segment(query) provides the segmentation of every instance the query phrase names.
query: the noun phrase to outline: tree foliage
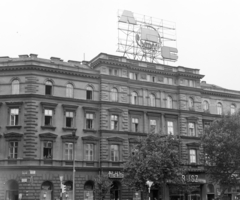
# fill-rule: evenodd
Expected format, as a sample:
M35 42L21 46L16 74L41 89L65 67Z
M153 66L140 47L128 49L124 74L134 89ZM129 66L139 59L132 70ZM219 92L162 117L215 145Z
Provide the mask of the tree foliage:
M228 188L237 186L239 184L240 160L240 112L235 113L237 114L232 115L228 114L229 115L224 115L219 119L215 120L209 127L205 129L202 139L202 144L205 154L205 164L207 173L212 182L216 183L216 184L220 185L221 189L221 196L223 196L225 192Z
M96 198L96 199L100 200L104 200L107 194L112 186L112 181L109 179L108 174L103 174L99 175L94 179L95 183L94 191Z
M140 140L140 143L136 145L136 149L134 154L130 156L128 161L124 165L123 169L124 175L123 183L133 190L142 190L142 191L146 189L146 181L149 180L153 182L155 186L160 186L167 183L182 183L181 176L183 169L180 161L179 154L179 141L177 138L170 135L165 135L165 136L158 134L150 134L145 138Z

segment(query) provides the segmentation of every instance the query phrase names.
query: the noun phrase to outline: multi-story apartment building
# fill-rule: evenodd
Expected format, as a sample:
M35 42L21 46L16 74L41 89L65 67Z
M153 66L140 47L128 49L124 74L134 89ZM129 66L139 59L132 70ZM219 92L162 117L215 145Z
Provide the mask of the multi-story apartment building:
M22 55L18 58L0 57L0 170L0 200L34 199L47 200L58 199L60 194L60 176L67 187L67 193L63 195L63 199L72 199L73 193L73 180L75 184L75 199L91 200L95 198L93 192L95 176L101 173L108 173L113 182L113 186L107 199L133 199L137 200L145 197L138 192L130 190L121 184L122 173L120 173L123 164L134 151L134 147L141 137L145 137L148 133L165 134L173 134L181 138L180 153L182 160L188 168L189 174L183 176L185 180L195 184L197 189L188 197L194 200L205 199L211 200L217 194L217 187L209 182L204 172L204 166L200 159L201 146L199 145L200 137L204 129L214 118L219 117L222 113L235 112L240 106L240 92L222 88L200 81L204 76L200 74L198 69L193 69L180 66L176 67L133 60L121 57L101 53L89 62L64 61L59 58L52 57L50 60L38 58L36 54ZM155 188L153 185L151 192L151 199L177 200L185 197L172 187ZM235 191L229 191L229 195L234 199Z

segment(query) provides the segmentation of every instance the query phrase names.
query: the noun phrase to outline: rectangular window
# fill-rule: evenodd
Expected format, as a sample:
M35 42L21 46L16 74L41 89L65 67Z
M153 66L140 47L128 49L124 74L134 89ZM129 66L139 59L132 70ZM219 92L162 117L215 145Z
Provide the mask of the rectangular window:
M94 159L94 144L85 144L85 160L88 161L93 161Z
M118 116L116 115L111 115L111 130L118 130Z
M193 87L193 81L191 80L189 80L189 86L192 87Z
M152 78L152 82L156 82L156 79L153 75Z
M156 120L150 120L150 133L156 133Z
M169 78L168 80L168 84L172 85L173 83L172 78Z
M139 123L138 118L132 118L132 131L134 132L138 132L139 130Z
M45 88L45 94L48 95L52 95L52 85L46 85Z
M45 109L44 112L44 119L45 117L44 124L46 126L52 126L52 121L53 111L48 109Z
M195 124L194 123L190 123L188 124L189 132L189 136L196 136L195 129Z
M93 114L91 113L86 113L86 129L93 129Z
M110 145L110 149L111 161L119 161L120 160L119 157L119 145Z
M118 70L116 68L114 71L114 76L118 76Z
M147 81L150 81L150 75L147 75Z
M74 113L69 111L67 111L66 114L66 127L71 127L69 128L73 127L73 117Z
M19 115L19 109L17 108L13 108L15 109L11 109L10 112L10 124L11 126L15 126L18 125Z
M167 133L170 135L174 135L174 130L173 121L168 121L167 124Z
M14 142L9 142L9 158L13 159L17 159L18 157L18 142L16 142L12 141Z
M43 150L43 158L46 159L52 159L52 152L53 154L52 149L52 142L50 141L44 141Z
M65 160L73 160L73 143L65 143Z
M191 149L189 150L190 158L190 163L196 163L197 160L196 155L196 150L195 149Z
M129 78L133 80L137 80L137 74L132 72L129 73Z

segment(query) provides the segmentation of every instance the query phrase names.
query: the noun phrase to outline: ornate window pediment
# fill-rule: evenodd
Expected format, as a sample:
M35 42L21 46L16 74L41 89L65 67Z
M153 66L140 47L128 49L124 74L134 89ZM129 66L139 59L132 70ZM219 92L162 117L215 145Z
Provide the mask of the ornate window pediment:
M190 143L185 144L189 147L193 147L197 148L200 147L200 143L194 142Z
M48 133L43 133L39 134L40 139L43 140L49 139L50 140L54 140L59 136L50 132L46 132Z
M23 136L23 134L22 133L14 132L8 132L10 133L5 133L4 136L5 139L8 140L21 140Z
M108 111L112 113L122 113L124 111L118 108L109 108Z
M99 141L99 138L94 136L83 136L82 139L84 141Z
M115 142L122 142L125 140L123 138L117 137L111 137L107 138L108 141Z

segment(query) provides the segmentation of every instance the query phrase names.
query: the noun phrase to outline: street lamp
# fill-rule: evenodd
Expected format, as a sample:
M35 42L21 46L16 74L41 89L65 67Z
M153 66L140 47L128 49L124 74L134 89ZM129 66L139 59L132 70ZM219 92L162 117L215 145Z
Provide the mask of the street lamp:
M149 200L150 200L150 190L153 183L153 182L148 180L146 183L148 186L149 196Z
M60 186L61 190L60 195L60 199L62 200L62 188L63 176L59 176L60 182Z
M75 143L76 131L73 131L72 134L73 138L74 136L73 147L73 195L72 200L75 200Z

